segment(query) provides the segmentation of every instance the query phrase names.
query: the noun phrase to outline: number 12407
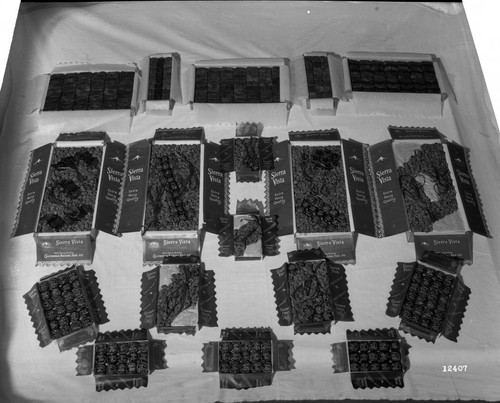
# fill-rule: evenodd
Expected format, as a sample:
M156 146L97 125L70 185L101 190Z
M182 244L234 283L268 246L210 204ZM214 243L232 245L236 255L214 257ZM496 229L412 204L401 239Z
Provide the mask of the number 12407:
M467 370L467 365L443 365L443 372L466 372Z

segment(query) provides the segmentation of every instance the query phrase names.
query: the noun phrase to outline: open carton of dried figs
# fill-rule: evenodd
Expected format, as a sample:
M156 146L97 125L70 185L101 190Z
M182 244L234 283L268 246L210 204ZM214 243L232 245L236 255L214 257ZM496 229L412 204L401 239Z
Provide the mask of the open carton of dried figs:
M200 217L201 193L203 179L201 175L203 164L204 133L203 128L191 128L187 129L157 129L153 140L141 140L128 145L125 166L125 174L120 209L116 224L116 231L122 233L141 231L143 240L143 264L157 264L163 261L164 256L178 255L199 255L201 221Z
M167 364L164 357L166 345L165 341L152 339L148 331L144 329L136 329L107 332L98 334L94 345L85 346L78 349L77 354L77 376L81 376L94 374L97 392L130 388L148 387L148 376L156 370L167 369Z
M180 81L180 64L181 62L179 53L156 53L148 56L142 60L142 74L138 97L138 112L171 114L176 102L182 102L182 97Z
M415 336L434 343L440 335L456 343L471 291L464 283L460 273L463 262L455 257L438 254L426 251L420 261L409 263L399 263L397 268L386 311L388 316L401 318L400 329Z
M289 371L295 368L292 354L293 342L289 340L278 340L270 328L231 328L221 330L221 342L204 343L202 361L203 372L219 372L220 388L231 389L245 389L271 385L276 371Z
M305 334L329 333L332 321L354 321L350 304L346 274L344 267L327 259L321 249L312 249L304 251L296 251L288 253L289 263L283 264L280 268L271 270L278 315L278 323L282 326L294 325L294 333Z
M404 387L403 376L409 368L409 358L408 351L410 347L394 328L388 329L374 329L355 331L346 330L347 342L332 344L333 364L334 373L341 373L350 372L351 382L355 389L359 389L386 387Z
M415 244L418 260L426 250L455 255L470 264L473 260L472 233L490 237L489 231L482 210L482 205L470 164L468 150L458 144L447 142L442 134L433 128L389 127L401 190L407 214L410 232L408 236Z
M104 305L95 273L91 270L85 271L83 266L73 266L42 278L24 297L36 333L41 347L45 347L55 339L61 352L94 340L97 335L99 325L108 322L107 314Z
M165 257L163 264L142 275L141 290L141 328L150 329L155 326L159 333L184 333L193 335L204 326L211 327L217 327L217 314L215 284L214 272L205 269L204 264L195 256L187 257Z
M83 132L81 133L63 133L57 138L55 143L48 144L32 151L29 162L28 170L21 194L15 226L12 236L18 236L34 232L37 251L37 264L44 265L56 264L63 265L75 263L80 264L92 264L98 230L115 235L114 223L119 204L125 152L125 146L117 142L110 142L105 132Z
M286 125L291 104L290 87L290 77L288 59L278 58L244 58L242 59L208 60L195 62L189 73L191 86L188 90L191 105L197 116L196 121L207 123L228 123L252 121L257 120L267 124L281 126Z

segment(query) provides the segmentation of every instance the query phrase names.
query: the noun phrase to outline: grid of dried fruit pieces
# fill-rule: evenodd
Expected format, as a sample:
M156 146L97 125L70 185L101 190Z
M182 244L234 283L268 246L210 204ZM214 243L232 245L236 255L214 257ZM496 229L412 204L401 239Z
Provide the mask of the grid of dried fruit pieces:
M295 215L297 232L303 233L324 232L349 232L350 228L345 179L340 146L292 146L292 160Z
M454 277L441 271L420 265L418 265L415 269L409 285L408 291L403 304L401 312L401 318L406 321L413 323L435 332L440 332L442 329L455 281Z
M440 90L433 63L430 61L387 61L365 60L357 60L349 59L348 61L352 90L355 91L378 92L430 93L439 94Z
M174 273L171 277L171 282L167 285L162 285L159 291L157 307L157 327L163 327L170 326L177 316L183 311L196 305L199 297L199 284L200 266L196 264L182 264L178 266L178 273Z
M273 103L280 102L280 69L278 65L271 67L196 67L195 72L195 83L194 102L201 103Z
M149 70L148 91L147 100L170 100L172 65L172 57L151 57L149 60Z
M455 189L442 144L437 143L423 144L417 149L407 162L398 168L398 174L411 230L419 232L429 232L433 230L434 223L457 211L458 207Z
M123 71L121 72L88 72L57 74L52 74L50 78L43 110L48 111L93 110L130 109L132 100L134 85L135 73L132 71Z
M45 317L49 327L52 338L57 339L89 326L92 324L91 314L85 294L85 290L75 269L66 273L45 280L38 283L38 291L41 299Z
M149 374L149 345L147 341L139 341L137 342L122 342L96 343L94 347L95 354L94 361L94 375L113 375L118 374L122 375L129 374Z
M329 66L327 56L304 56L304 58L308 90L310 99L331 98L332 96L332 91Z
M348 341L349 358L350 372L389 371L400 371L403 369L402 365L401 346L400 342L396 340L388 341Z
M270 373L273 371L272 362L272 342L269 340L253 341L224 341L219 343L219 373L243 374L250 373Z
M166 144L162 145L154 145L152 149L148 180L145 221L145 230L168 231L198 230L199 221L200 163L200 146L183 144Z
M54 149L42 203L37 232L58 232L91 231L93 222L93 216L95 205L103 151L101 147L56 147Z

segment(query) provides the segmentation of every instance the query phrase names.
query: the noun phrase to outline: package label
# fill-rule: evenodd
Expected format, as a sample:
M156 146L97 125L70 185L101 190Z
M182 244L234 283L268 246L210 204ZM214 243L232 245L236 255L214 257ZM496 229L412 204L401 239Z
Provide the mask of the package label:
M37 262L91 262L93 257L93 253L95 241L90 234L72 235L62 234L59 236L36 234L35 237L37 253Z
M466 262L471 263L473 259L472 236L471 232L463 234L431 235L419 234L414 234L414 242L417 259L421 259L426 251L431 251L460 258Z
M144 262L163 262L165 256L190 256L188 255L198 256L200 243L198 233L186 235L184 234L179 234L174 236L163 234L154 235L148 234L143 237L143 258Z
M299 235L296 236L297 249L303 250L317 248L321 249L325 256L331 260L341 262L354 262L356 258L355 255L355 249L354 240L352 234L348 233L349 234L337 234L312 236L308 235L303 237Z

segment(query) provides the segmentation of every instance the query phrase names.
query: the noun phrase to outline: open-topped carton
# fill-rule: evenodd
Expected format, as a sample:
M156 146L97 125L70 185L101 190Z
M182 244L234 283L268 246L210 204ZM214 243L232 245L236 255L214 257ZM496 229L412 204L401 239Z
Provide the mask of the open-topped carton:
M157 370L167 369L165 357L166 342L162 340L154 340L146 329L136 329L134 330L126 330L106 332L98 334L94 345L89 345L79 348L77 352L77 376L94 375L96 387L96 391L121 390L148 386L148 376Z
M219 372L220 388L229 389L246 389L271 385L276 372L294 370L294 361L292 353L293 344L292 340L278 340L270 328L230 328L221 330L221 342L204 343L202 361L203 372Z
M108 322L107 314L104 305L95 272L91 270L85 271L83 266L73 266L41 278L24 297L40 346L45 347L53 341L57 343L60 351L64 351L92 341L96 338L99 325Z
M211 327L217 327L217 317L215 283L214 271L207 270L197 256L186 256L184 257L165 257L163 264L143 274L141 284L141 328L150 329L155 327L159 333L184 333L193 335L204 326Z
M28 169L20 199L13 237L30 233L34 233L37 255L37 264L44 265L91 264L93 259L96 237L99 230L116 235L113 226L119 203L125 153L125 146L118 142L111 142L104 132L63 133L53 142L32 151L28 165Z
M120 233L135 232L141 231L143 240L143 260L145 264L162 264L164 256L200 255L200 236L202 203L201 190L203 186L204 144L204 128L191 128L187 129L158 129L153 139L134 142L127 146L120 210L116 220L115 230Z
M408 351L410 347L394 328L387 329L373 329L356 331L346 330L346 342L332 344L333 364L334 373L350 373L351 383L355 389L378 388L382 387L387 388L404 387L404 375L409 368L409 356Z

